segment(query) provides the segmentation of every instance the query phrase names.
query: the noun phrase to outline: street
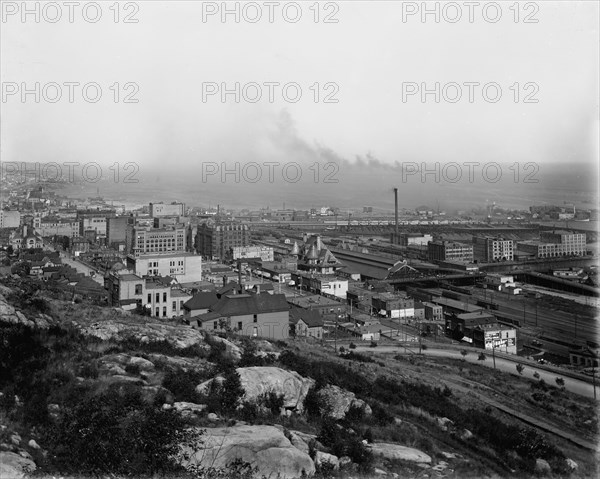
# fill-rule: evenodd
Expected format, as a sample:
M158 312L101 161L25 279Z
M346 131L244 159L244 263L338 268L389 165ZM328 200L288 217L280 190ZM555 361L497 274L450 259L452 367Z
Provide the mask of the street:
M551 371L526 364L522 373L522 377L535 380L534 373L539 373L539 379L543 379L548 385L556 385L555 379L560 376L564 381L564 385L567 390L576 394L590 398L594 398L594 393L593 384L561 374L561 370ZM451 349L433 349L430 345L421 353L426 356L437 357L444 357L456 359L464 359L459 350ZM464 358L465 362L474 363L487 367L494 368L494 362L490 351L485 351L487 358L484 362L478 360L479 350L467 349L468 353ZM367 346L357 345L356 351L376 353L394 353L399 354L404 353L404 348L397 346L379 346L376 348L371 348ZM517 356L514 361L496 356L495 361L495 368L501 371L510 373L517 374L516 365L519 362Z

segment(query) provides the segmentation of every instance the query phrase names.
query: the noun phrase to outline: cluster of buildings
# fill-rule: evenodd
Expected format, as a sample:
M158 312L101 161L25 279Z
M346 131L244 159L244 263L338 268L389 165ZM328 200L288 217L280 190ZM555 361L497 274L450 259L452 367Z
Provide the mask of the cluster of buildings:
M427 246L427 259L436 262L472 263L489 263L505 261L514 261L518 259L540 259L570 256L581 256L586 254L586 234L566 231L541 231L539 240L517 241L499 236L473 236L472 243L449 241L428 241Z

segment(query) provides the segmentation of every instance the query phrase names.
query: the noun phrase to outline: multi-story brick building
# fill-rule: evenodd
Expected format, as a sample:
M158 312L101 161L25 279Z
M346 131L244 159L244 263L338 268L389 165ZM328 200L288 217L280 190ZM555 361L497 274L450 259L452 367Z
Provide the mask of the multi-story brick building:
M105 286L108 291L109 305L120 307L127 310L146 309L151 316L169 318L182 316L184 311L183 306L193 295L179 288L173 287L161 278L143 278L139 275L127 273L112 272L105 279Z
M474 259L486 263L504 261L513 261L515 245L513 240L507 239L501 237L479 236L473 236L473 251Z
M530 254L537 258L547 258L567 256L578 256L586 254L586 233L573 233L561 230L552 232L542 232L540 235L540 241L525 241L517 243L517 249L522 252Z
M77 218L80 223L80 235L83 236L88 232L93 231L98 238L106 238L107 234L107 224L108 218L114 217L115 215L114 211L110 210L85 210L83 211L78 211Z
M232 248L249 246L250 240L250 231L248 226L240 223L229 222L211 225L204 223L198 227L196 238L196 251L200 254L210 259L215 259L224 260Z
M45 217L43 218L37 217L33 219L33 226L36 233L43 237L58 236L66 236L70 238L80 237L80 221L63 220L55 217Z
M127 237L127 228L134 225L134 217L129 215L127 216L123 216L108 218L107 221L106 227L107 245L116 249L118 249L125 246Z
M135 256L150 254L170 254L186 251L186 232L185 227L181 226L158 228L145 228L128 225L127 232L127 251Z
M474 259L474 248L472 244L471 245L457 242L441 241L430 241L428 244L428 259L431 261L448 261L472 263Z

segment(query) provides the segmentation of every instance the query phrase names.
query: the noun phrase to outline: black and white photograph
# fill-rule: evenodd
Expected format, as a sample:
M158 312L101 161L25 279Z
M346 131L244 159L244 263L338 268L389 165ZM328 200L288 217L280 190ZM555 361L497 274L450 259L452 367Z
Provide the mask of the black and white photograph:
M599 283L600 139L600 0L335 0L212 1L192 0L0 0L0 479L592 479L600 476L600 287Z

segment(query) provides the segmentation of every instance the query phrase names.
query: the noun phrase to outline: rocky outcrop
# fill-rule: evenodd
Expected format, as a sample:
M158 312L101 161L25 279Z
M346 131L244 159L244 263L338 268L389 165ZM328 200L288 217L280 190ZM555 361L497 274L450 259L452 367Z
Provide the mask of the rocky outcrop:
M319 395L326 405L326 413L334 419L342 419L351 407L363 408L365 415L371 415L372 411L369 405L362 400L356 398L355 394L334 385L328 385L319 390Z
M209 467L224 468L234 460L239 459L258 468L258 473L267 477L279 477L283 479L299 478L303 473L310 475L315 473L315 467L313 461L307 454L294 447L281 430L272 426L257 426L238 425L228 428L205 428L205 432L201 439L202 443L198 445L196 450L192 450L188 447L184 447L184 452L190 454L189 459L181 461L183 465L198 464Z
M236 362L240 360L241 356L241 349L236 345L232 342L218 336L212 336L211 339L218 343L225 345L225 355L232 360Z
M114 340L119 341L133 337L138 339L143 343L166 341L175 347L180 349L199 344L204 345L202 334L197 330L174 324L154 322L152 321L143 322L133 316L129 316L121 320L114 319L88 324L76 324L84 334L96 337L103 340Z
M174 402L172 406L179 413L183 416L188 417L195 415L201 415L207 407L207 405L188 402L181 402Z
M150 361L157 367L161 365L174 369L179 368L185 371L196 370L205 370L211 366L209 362L201 358L192 358L177 356L169 356L153 353L147 355Z
M317 451L315 455L315 462L314 460L316 466L322 466L328 463L335 470L339 469L339 460L337 456L320 451Z
M27 316L20 311L16 309L7 302L4 296L0 294L0 323L4 323L27 326L33 328L35 327L45 329L49 328L55 321L49 316L45 314L39 314Z
M573 472L577 470L578 468L578 463L573 460L569 458L566 458L565 461L565 466L569 472Z
M432 460L430 456L419 450L392 443L375 443L369 445L374 455L382 457L388 460L400 460L417 463L426 464L431 464Z
M309 390L314 383L313 379L303 377L293 371L289 371L274 367L249 367L247 368L237 368L236 370L240 376L241 384L245 392L243 400L253 402L261 395L272 391L284 396L284 408L295 410L300 413L303 409L304 400ZM206 394L213 380L222 380L218 377L205 382L197 386L196 391L201 394Z
M25 458L20 455L13 452L0 452L0 478L20 479L26 477L26 474L35 471L36 465L31 459Z

